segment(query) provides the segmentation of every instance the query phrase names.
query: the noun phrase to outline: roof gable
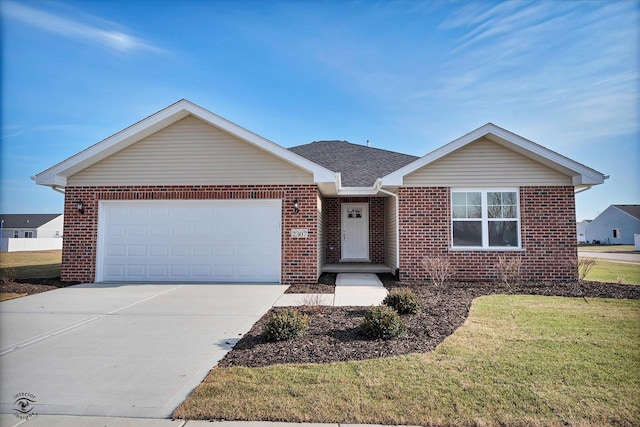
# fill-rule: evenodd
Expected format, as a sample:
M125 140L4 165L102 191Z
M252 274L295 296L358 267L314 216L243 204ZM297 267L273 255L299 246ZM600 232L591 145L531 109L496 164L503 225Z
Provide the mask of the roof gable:
M315 182L335 182L335 173L308 160L199 106L183 99L98 143L90 147L35 176L37 184L55 187L63 187L67 185L67 178L90 166L95 164L145 138L171 125L188 116L192 115L209 124L222 130L227 133L291 164L312 174Z
M443 158L467 145L484 138L546 166L571 178L572 185L579 187L587 187L603 183L605 178L603 174L522 137L490 123L483 126L443 146L413 162L383 177L382 181L383 185L396 186L403 185L403 181L406 176Z
M289 148L289 150L318 164L341 174L342 185L346 187L372 187L377 179L398 169L418 159L418 157L381 149L354 144L344 141L337 141L317 141L303 145Z

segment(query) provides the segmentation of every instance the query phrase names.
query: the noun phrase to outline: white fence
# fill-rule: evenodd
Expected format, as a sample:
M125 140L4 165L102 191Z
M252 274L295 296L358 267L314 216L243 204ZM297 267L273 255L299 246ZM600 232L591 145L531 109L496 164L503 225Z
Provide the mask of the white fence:
M640 251L640 234L634 234L634 248L636 251Z
M58 237L59 238L1 238L1 252L35 251L46 250L62 249L62 238Z

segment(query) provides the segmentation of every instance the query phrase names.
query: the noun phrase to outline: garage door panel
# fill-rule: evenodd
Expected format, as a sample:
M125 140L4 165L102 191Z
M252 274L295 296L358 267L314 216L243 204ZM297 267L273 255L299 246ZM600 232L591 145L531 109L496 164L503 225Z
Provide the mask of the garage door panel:
M281 205L279 200L218 200L214 201L150 201L100 202L98 261L98 280L124 281L128 280L203 281L252 281L275 282L280 281L281 241L280 231Z

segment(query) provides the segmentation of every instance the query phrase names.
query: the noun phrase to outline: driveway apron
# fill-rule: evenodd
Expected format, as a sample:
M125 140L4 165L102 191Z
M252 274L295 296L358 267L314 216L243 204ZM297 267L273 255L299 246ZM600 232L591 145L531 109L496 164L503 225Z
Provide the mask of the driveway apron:
M48 414L167 418L202 380L212 366L216 364L284 292L286 286L274 284L89 284L69 287L0 303L0 413L15 413L21 393L28 394L35 414Z

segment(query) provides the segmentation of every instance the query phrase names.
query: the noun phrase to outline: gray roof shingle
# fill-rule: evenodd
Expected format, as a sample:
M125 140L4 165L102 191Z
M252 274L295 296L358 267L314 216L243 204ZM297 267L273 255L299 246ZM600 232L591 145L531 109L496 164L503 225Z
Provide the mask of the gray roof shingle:
M0 220L3 221L2 225L4 229L13 228L37 228L51 221L62 214L0 214Z
M614 205L614 206L635 218L640 220L640 205Z
M317 141L307 144L289 148L290 151L333 171L341 173L342 185L348 187L371 187L376 180L418 159L418 157L386 150L354 144L344 141L332 141Z

